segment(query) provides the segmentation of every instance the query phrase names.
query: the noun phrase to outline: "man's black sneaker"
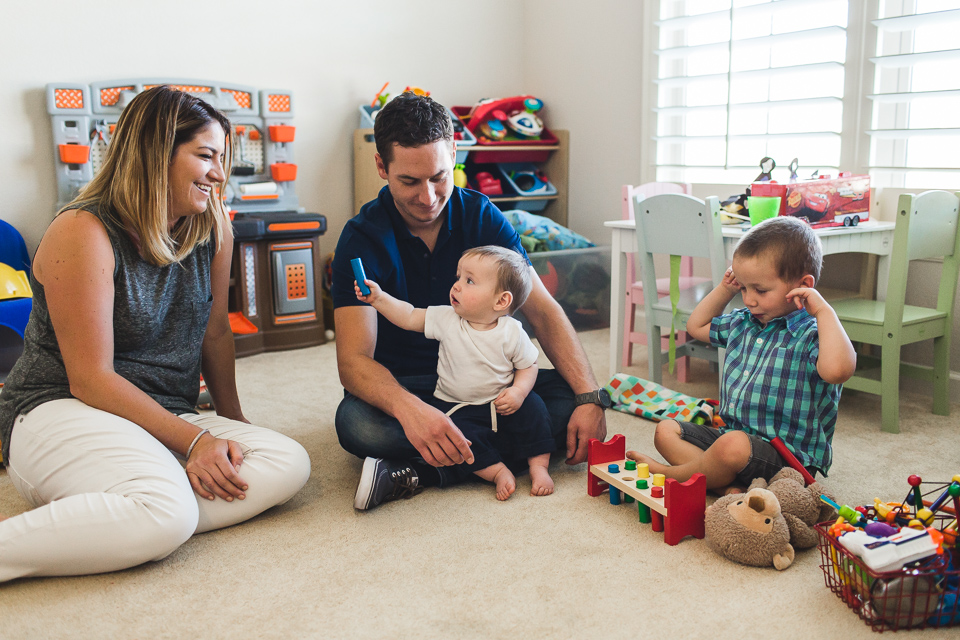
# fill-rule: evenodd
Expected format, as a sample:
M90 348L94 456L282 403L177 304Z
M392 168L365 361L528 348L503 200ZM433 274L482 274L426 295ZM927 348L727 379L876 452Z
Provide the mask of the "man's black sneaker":
M361 476L355 499L355 508L359 510L366 510L374 507L382 503L400 498L409 498L423 490L418 485L419 478L415 470L408 462L367 457L364 462Z

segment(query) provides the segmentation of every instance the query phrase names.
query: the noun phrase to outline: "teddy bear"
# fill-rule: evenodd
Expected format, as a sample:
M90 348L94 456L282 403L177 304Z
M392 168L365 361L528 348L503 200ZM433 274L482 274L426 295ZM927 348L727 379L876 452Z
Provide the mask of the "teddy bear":
M795 549L806 549L816 546L818 542L818 535L814 527L818 523L836 518L836 512L834 508L820 500L820 495L825 495L835 501L835 496L817 481L805 487L803 478L797 470L786 466L775 474L768 483L762 478L755 479L748 489L760 488L769 490L776 496L790 533L790 542Z
M794 561L794 549L790 543L790 532L781 511L781 507L776 495L767 489L756 487L743 494L731 494L718 499L705 511L705 536L708 544L718 553L736 562L753 566L764 567L772 565L779 570L785 570Z

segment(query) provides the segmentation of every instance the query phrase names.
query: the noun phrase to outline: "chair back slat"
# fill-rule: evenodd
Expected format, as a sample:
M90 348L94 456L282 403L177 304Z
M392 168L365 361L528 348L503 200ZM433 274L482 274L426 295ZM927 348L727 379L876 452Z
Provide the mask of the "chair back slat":
M960 199L957 195L944 191L928 191L918 195L904 194L899 197L893 250L891 256L884 319L885 326L898 327L902 322L908 279L909 262L918 259L943 258L943 267L936 308L945 311L952 309L956 292L957 272L960 267Z
M719 205L716 198L708 198L708 202L713 200L713 207L708 207L706 202L685 194L664 194L646 198L635 203L634 207L638 234L643 234L647 248L653 253L707 258L711 257L710 242L714 237L721 238L719 214Z
M912 198L913 208L907 212L910 217L910 230L907 255L909 260L953 256L960 220L960 211L958 211L958 199L954 194L944 191L928 191Z

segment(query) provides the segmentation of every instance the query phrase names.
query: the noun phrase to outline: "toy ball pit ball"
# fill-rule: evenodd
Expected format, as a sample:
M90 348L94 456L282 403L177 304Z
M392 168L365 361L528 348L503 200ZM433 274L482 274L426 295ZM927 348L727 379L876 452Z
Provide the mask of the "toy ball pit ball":
M327 329L325 332L325 336L328 341L333 341L335 338L335 333L332 329Z

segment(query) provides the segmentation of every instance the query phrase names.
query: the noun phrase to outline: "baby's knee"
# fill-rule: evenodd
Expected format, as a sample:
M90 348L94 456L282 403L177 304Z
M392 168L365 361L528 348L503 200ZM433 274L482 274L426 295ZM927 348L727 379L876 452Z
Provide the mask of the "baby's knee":
M746 466L750 459L752 449L749 437L745 433L738 431L729 431L718 438L711 447L718 461L726 467L733 470L738 471Z

